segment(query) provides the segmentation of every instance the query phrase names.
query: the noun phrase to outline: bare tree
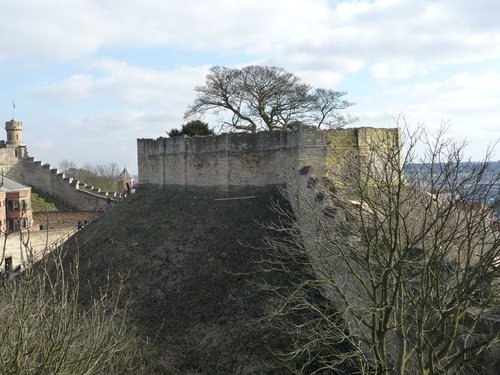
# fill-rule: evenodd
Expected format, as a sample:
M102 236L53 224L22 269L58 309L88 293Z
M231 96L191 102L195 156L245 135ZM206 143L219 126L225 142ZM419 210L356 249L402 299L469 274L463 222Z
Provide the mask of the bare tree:
M68 175L89 185L99 188L104 191L111 191L109 192L117 191L118 185L118 178L120 174L120 170L118 166L114 161L107 164L96 164L86 163L79 169L74 161L64 160L60 162L60 168Z
M143 373L143 361L140 346L126 325L124 311L117 307L118 292L103 290L86 308L79 303L78 261L74 262L69 270L63 264L63 251L61 247L37 263L30 262L23 274L3 274L0 290L0 318L2 322L0 329L0 365L4 374L72 374L133 373Z
M347 92L322 89L314 89L295 75L280 68L263 66L248 66L241 69L233 69L225 67L213 66L206 78L205 85L196 87L197 97L186 113L185 118L202 114L208 111L229 113L231 119L223 118L223 124L231 129L253 132L263 129L268 130L282 129L286 130L294 123L302 123L319 127L324 126L335 128L341 127L355 120L347 115L340 115L338 111L347 108L354 104L343 99Z
M84 165L84 169L87 170L96 176L100 177L111 178L117 178L120 173L120 170L118 166L115 162L111 162L107 164L99 164L95 165L87 164Z
M61 169L63 173L71 172L71 171L76 169L77 168L77 164L73 161L67 159L63 159L59 164L59 168Z
M464 156L465 144L455 144L441 133L435 138L429 137L422 128L406 135L406 144L387 138L373 139L369 150L361 150L357 156L335 155L336 167L323 176L307 176L307 183L296 182L297 188L289 198L294 208L294 215L282 210L290 225L277 225L272 229L288 233L287 240L270 238L269 244L283 259L270 265L289 274L301 273L292 289L273 286L282 303L273 316L297 337L295 349L287 357L300 365L294 370L301 372L341 371L348 367L348 373L379 374L463 374L484 373L484 365L477 359L500 341L499 322L493 315L498 299L500 275L500 234L497 220L485 203L494 184L500 181L498 173L493 180L486 180L491 152L480 162L468 162ZM320 294L328 303L311 298L311 291Z

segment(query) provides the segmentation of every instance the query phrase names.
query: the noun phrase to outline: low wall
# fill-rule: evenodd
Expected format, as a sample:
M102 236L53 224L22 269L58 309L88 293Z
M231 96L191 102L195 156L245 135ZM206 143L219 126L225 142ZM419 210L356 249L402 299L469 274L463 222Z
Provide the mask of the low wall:
M96 212L82 211L67 211L65 212L55 211L53 212L41 212L33 213L33 220L32 231L34 232L38 230L56 229L67 228L75 228L77 222L80 221L83 223L86 220L90 221L90 218L94 216Z
M33 250L33 253L36 257L43 253L47 245L49 245L56 241L61 239L65 241L70 235L74 233L74 228L70 229L66 228L64 229L57 229L46 231L33 231L29 233L29 242ZM8 235L6 241L4 236L1 235L3 259L0 253L0 259L2 262L0 265L0 271L3 271L5 264L4 260L7 256L12 258L12 265L14 268L25 261L26 261L26 249L22 244L20 235L17 231ZM24 233L22 239L26 241L28 233ZM5 244L5 252L3 250Z

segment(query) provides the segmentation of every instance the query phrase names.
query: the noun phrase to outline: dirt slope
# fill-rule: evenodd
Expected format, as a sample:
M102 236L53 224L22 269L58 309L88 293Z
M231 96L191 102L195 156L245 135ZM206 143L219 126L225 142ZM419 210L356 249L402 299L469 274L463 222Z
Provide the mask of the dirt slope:
M259 224L276 220L275 214L268 209L270 197L236 200L215 200L216 196L178 192L140 192L118 204L78 234L76 240L80 258L81 285L90 285L94 294L107 283L108 275L115 290L120 277L124 277L124 294L130 302L129 309L130 324L138 329L142 337L153 343L152 361L158 373L208 374L279 373L271 351L286 344L287 339L263 322L256 323L255 319L262 317L268 308L267 296L253 288L251 282L261 277L251 273L259 268L254 260L271 255L251 247L260 245L265 232ZM82 295L88 298L88 292L84 291Z

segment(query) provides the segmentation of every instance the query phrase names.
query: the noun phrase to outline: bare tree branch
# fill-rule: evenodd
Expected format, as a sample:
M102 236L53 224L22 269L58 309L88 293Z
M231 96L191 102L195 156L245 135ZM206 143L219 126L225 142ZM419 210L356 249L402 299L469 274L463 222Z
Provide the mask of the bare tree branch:
M492 153L488 151L483 161L473 163L464 158L465 145L446 139L444 131L434 138L428 136L422 127L413 132L407 131L405 144L383 133L371 140L369 149L360 150L357 156L335 155L338 165L325 176L309 176L318 182L307 186L296 181L289 181L290 201L295 202L295 216L283 216L286 220L270 229L288 232L287 241L270 239L268 243L277 253L283 254L283 264L269 264L270 268L292 275L300 271L302 281L289 290L278 289L282 307L272 315L290 332L297 335L296 348L287 358L294 364L300 356L302 368L340 370L346 366L355 372L366 374L472 374L483 371L480 356L500 342L499 325L492 317L498 300L500 280L500 236L498 221L486 204L495 184L500 183L500 175L490 173L489 165ZM329 302L314 303L307 296L313 289ZM307 321L295 320L286 317L293 316L308 316ZM291 257L300 267L290 266Z
M197 97L185 114L185 118L210 112L229 112L233 118L230 122L225 120L233 129L254 132L262 129L269 130L282 129L287 130L292 123L302 123L319 127L323 125L330 127L341 127L356 120L348 115L342 115L338 112L354 104L341 99L347 93L321 89L313 90L310 86L302 82L300 78L289 72L277 67L249 66L239 69L214 66L206 77L205 85L196 87Z

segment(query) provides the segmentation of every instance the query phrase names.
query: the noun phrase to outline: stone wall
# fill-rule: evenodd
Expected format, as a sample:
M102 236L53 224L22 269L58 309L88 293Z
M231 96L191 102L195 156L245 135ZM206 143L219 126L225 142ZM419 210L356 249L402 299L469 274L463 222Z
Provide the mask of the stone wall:
M328 152L326 163L327 167L327 176L334 180L337 185L342 185L342 181L338 181L338 176L343 175L341 168L349 168L352 174L354 168L360 174L366 174L367 160L371 162L371 168L375 167L372 163L379 161L383 164L387 161L389 154L397 155L393 152L385 152L389 149L400 146L401 138L401 134L400 129L396 128L356 128L329 130L326 135L326 141Z
M5 251L0 259L0 271L3 271L5 266L4 259L11 256L13 268L23 263L27 260L27 249L21 244L29 239L29 244L32 249L33 255L38 258L45 250L47 246L52 244L56 241L64 242L74 233L75 229L62 228L48 231L34 231L29 233L24 233L14 232L8 235L6 239L2 236L3 245L5 246Z
M80 181L67 177L61 172L47 164L43 164L32 157L26 157L21 160L22 168L18 168L18 173L12 178L16 178L22 183L30 186L39 191L44 192L57 198L78 210L83 211L95 211L105 208L107 204L108 197L114 198L118 196L114 193L109 194L106 192L102 192L98 189L80 182Z
M37 190L44 192L57 198L78 210L87 211L94 211L106 207L109 198L114 199L119 197L115 192L110 194L106 192L102 192L98 189L75 180L66 177L55 168L51 168L50 164L43 164L39 161L35 161L33 157L29 157L27 148L23 141L23 127L21 122L13 119L5 123L5 129L7 133L7 141L0 139L0 174L4 175L23 184L28 185Z
M17 146L5 145L5 141L0 141L0 173L5 175L10 178L19 181L19 177L22 167L22 158L26 156L26 146Z
M244 191L251 192L270 189L291 179L297 179L304 167L313 168L316 175L326 175L328 169L338 168L347 160L359 160L370 152L371 145L386 142L391 145L399 141L400 134L398 129L358 128L319 130L313 127L300 126L296 131L259 132L255 134L241 133L230 133L217 136L160 138L156 139L138 139L138 155L139 181L141 186L172 187L187 189L194 188L210 188L233 194Z
M55 211L51 212L37 212L33 213L33 223L32 232L40 230L55 229L68 228L68 230L75 227L77 222L80 221L83 223L86 220L90 222L93 218L96 213L87 211Z
M300 127L296 132L277 131L252 134L242 133L230 133L217 136L160 138L156 139L138 139L138 153L139 181L141 186L174 187L186 189L195 188L209 188L233 194L245 192L267 191L285 183L288 178L304 166L323 165L325 160L325 132L311 127Z
M36 160L32 157L28 157L26 146L20 145L16 146L6 145L3 141L3 147L0 147L0 173L12 179L21 183L32 187L36 190L44 192L57 198L78 210L87 211L94 211L106 207L108 198L116 199L118 196L115 192L111 193L105 192L81 182L65 176L55 168Z

